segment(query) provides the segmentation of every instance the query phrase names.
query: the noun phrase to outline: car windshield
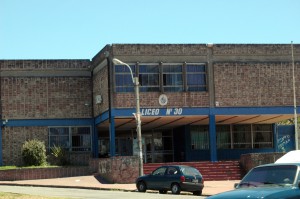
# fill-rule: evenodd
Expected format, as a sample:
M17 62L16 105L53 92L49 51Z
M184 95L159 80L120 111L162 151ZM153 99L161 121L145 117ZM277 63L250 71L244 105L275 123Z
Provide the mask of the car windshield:
M260 186L269 185L281 185L279 186L286 185L290 185L294 183L295 178L297 170L297 166L291 165L278 165L276 166L267 166L254 168L251 172L249 172L241 182L238 187Z
M200 176L200 174L198 170L194 168L190 167L182 167L181 170L184 175L196 176Z

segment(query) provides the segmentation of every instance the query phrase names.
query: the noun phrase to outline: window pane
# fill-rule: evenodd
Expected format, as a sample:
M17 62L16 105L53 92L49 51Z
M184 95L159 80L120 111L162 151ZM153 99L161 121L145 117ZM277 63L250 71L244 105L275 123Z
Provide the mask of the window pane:
M219 126L219 124L216 128L217 136L217 147L220 149L227 149L231 148L231 138L230 127L229 125L225 125Z
M193 150L205 150L209 149L209 141L208 126L191 126L191 146Z
M91 138L90 127L73 127L72 129L71 127L72 135L72 151L90 151L91 149Z
M183 88L182 65L164 65L162 66L163 76L163 85L164 91L171 92L178 92L183 91Z
M132 77L130 71L128 67L123 65L115 65L115 88L116 92L133 92L134 90L134 85L132 79ZM132 70L133 75L135 75L135 65L130 65L130 67Z
M53 127L49 128L49 147L58 146L62 147L69 151L69 150L74 151L90 151L91 149L91 132L90 127Z
M143 92L149 92L158 91L160 90L159 81L160 74L159 76L159 66L157 65L140 65L139 68L139 73L140 91Z
M234 148L252 148L251 139L251 125L236 125L234 126L233 127L233 142Z
M266 124L264 125L253 125L253 133L254 139L253 137L254 143L254 148L272 148L273 146L273 140L272 125Z
M187 74L186 72L187 82L187 90L190 91L206 91L206 69L205 65L187 64L186 68Z

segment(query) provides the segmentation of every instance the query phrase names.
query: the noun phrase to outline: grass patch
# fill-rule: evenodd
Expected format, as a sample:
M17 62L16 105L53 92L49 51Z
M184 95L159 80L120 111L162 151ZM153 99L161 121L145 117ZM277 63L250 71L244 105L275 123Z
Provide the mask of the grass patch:
M24 194L12 193L0 192L0 198L3 199L60 199L57 197L50 197L40 196L28 195ZM61 199L63 199L62 197Z
M6 170L19 169L38 168L53 168L62 167L60 166L50 165L47 165L43 166L26 166L22 167L14 166L2 166L1 165L0 170Z

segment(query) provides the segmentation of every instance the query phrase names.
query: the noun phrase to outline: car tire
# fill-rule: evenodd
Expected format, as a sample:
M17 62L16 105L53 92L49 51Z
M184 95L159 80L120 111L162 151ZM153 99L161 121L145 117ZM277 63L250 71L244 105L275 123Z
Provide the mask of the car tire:
M172 194L180 194L181 189L179 184L177 183L173 183L171 186L171 190Z
M202 191L195 191L194 190L193 195L201 196L202 195Z
M139 183L138 181L137 188L139 192L146 192L147 186L146 188L146 184L142 181L140 181Z
M167 192L167 190L159 190L159 193L162 194L166 194Z

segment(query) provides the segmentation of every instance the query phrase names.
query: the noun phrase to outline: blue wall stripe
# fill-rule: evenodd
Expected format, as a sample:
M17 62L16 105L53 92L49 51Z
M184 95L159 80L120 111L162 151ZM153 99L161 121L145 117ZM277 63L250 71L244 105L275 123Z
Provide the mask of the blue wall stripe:
M150 116L160 116L158 117L167 116L184 116L207 115L211 114L218 115L251 115L280 114L294 114L294 110L292 106L287 106L285 107L220 107L210 108L206 107L198 108L200 107L190 108L185 107L181 108L141 108L141 113L143 117ZM113 109L111 114L117 117L132 117L136 110L135 108L123 108L121 109ZM96 116L95 124L99 124L108 119L108 112L105 112L97 117ZM299 113L300 111L300 106L297 111Z
M89 119L23 119L21 120L9 119L5 126L12 127L19 127L38 126L81 126L86 125L93 126L94 123L92 118L87 118Z

